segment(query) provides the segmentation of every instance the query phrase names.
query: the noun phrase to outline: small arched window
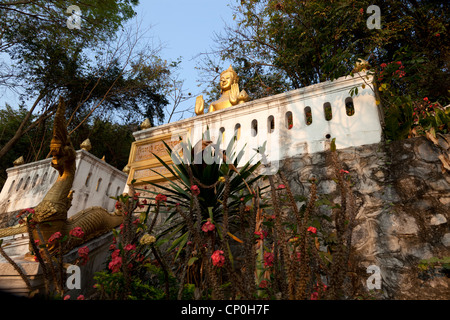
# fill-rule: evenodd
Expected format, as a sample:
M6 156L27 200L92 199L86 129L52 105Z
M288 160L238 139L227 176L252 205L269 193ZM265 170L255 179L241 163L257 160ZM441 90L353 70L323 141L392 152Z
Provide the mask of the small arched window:
M251 124L251 136L255 137L258 133L258 123L256 119L254 119Z
M274 132L275 129L275 125L274 116L270 115L272 116L269 116L267 121L268 133L270 133Z
M20 188L23 182L23 178L21 178L16 188L16 190L17 192Z
M39 174L36 174L33 180L32 187L33 189L36 185L37 181L39 177Z
M240 138L241 130L241 126L238 122L235 126L234 131L234 135L236 138L236 140L239 140Z
M97 183L96 190L97 192L99 190L102 180L102 178L99 178Z
M110 189L111 185L111 182L109 182L105 193L107 197L108 196L109 196Z
M8 193L11 192L14 186L15 182L15 180L12 181L14 182L12 182L10 187Z
M31 178L28 176L26 180L24 185L23 190L25 190L28 186Z
M350 97L346 98L345 100L346 114L349 116L353 116L355 114L355 110L353 102L353 99Z
M85 182L85 186L88 187L90 182L90 180L92 173L89 173L87 177Z
M323 106L325 118L328 122L329 121L331 120L333 115L332 114L332 108L330 103L329 102L325 102Z
M223 127L222 126L219 130L221 142L224 141L225 141L225 128Z
M285 117L285 125L288 130L289 130L293 128L293 115L291 111L287 111L289 112L286 112Z
M42 180L42 184L45 184L47 179L48 173L49 172L45 172L45 173Z
M312 114L312 112L311 107L308 106L304 108L305 117L305 121L307 125L311 125L313 121Z

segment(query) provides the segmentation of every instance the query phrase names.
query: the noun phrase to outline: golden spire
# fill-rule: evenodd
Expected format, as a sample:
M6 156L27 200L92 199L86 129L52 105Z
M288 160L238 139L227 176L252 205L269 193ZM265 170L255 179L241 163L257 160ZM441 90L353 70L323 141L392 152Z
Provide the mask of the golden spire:
M14 167L15 166L18 166L24 164L25 162L23 156L21 156L13 162Z
M80 144L81 149L82 149L89 152L92 148L92 146L89 138L85 140Z
M149 119L147 118L141 123L140 127L142 130L147 129L152 127Z

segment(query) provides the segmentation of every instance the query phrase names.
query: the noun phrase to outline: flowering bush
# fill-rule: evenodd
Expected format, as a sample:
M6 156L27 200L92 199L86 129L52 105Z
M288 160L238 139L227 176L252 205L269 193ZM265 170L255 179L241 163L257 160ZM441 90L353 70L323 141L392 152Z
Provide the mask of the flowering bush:
M418 59L410 60L409 53L406 51L399 50L397 56L403 56L407 59L407 63L397 60L386 63L382 63L371 71L375 75L376 90L379 97L376 102L383 105L385 127L384 132L386 136L389 140L398 140L423 135L432 130L436 133L446 133L450 132L450 108L445 109L437 100L445 101L446 97L442 97L436 96L434 101L428 97L431 90L426 90L420 86L413 90L410 89L414 87L418 81L417 72L421 65L422 60Z
M84 233L81 228L82 227L76 227L70 231L69 234L74 237L78 238L82 238L84 237Z
M221 250L216 250L211 256L212 261L213 265L219 268L224 266L225 261L225 257L223 256L224 252Z
M96 287L103 299L143 299L182 298L195 289L198 298L227 299L277 298L288 299L340 299L349 293L343 289L344 280L348 282L351 253L347 244L354 225L355 212L353 195L350 188L351 173L340 166L333 141L330 156L334 174L333 178L341 193L341 204L329 203L332 218L317 214L316 209L324 200L317 195L315 181L310 181L310 195L293 195L288 182L282 174L266 177L269 185L263 187L261 176L251 177L256 167L244 166L237 175L232 167L224 163L198 167L181 164L172 173L179 176L178 184L169 181L169 186L153 184L164 191L164 195L155 191L155 203L147 203L144 213L137 211L145 192L136 197L119 197L120 206L128 212L135 212L124 216L124 222L114 233L114 243L110 246L111 254L106 270L96 274ZM153 236L155 221L162 208L162 201L169 215L166 224L170 226ZM305 203L299 208L298 201Z
M211 220L208 218L207 222L202 226L202 231L207 232L213 231L215 228L215 226L212 222L211 224Z

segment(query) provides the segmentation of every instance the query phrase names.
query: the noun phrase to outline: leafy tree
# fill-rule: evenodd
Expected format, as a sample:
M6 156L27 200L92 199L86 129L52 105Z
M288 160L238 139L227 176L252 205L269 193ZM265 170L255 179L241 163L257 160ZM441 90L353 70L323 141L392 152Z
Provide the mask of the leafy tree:
M428 0L367 1L363 0L342 0L338 1L318 0L305 1L301 0L241 0L234 7L234 25L227 26L221 34L216 35L217 48L204 57L202 69L211 80L223 67L218 64L230 60L243 76L243 87L253 99L329 80L352 73L356 62L360 59L368 60L374 73L382 71L381 65L396 61L402 61L404 68L401 81L386 82L386 76L379 84L385 83L390 86L390 93L382 95L385 110L392 105L413 110L412 102L420 101L425 97L444 106L450 102L448 75L449 66L450 40L444 36L448 32L449 12L449 3ZM381 29L369 29L367 23L373 12L366 12L370 4L379 6L381 13ZM411 117L413 112L404 111L408 114L392 121L394 127L405 124L406 118ZM396 98L408 94L406 101L400 102ZM408 133L411 127L407 125L404 131ZM215 95L215 90L211 89L211 96ZM396 136L404 138L404 133ZM209 86L214 89L214 83Z
M28 130L17 142L14 149L7 153L4 157L0 158L0 189L7 177L6 173L6 169L12 166L13 161L22 156L24 157L25 161L31 159L35 160L33 156L41 146L41 142L34 139L36 135L41 135L41 141L48 139L52 131L46 128L44 120L40 126L33 129ZM5 108L0 110L0 145L4 145L14 134L16 129L23 121L28 111L24 107L20 107L17 111L7 104L6 104ZM24 123L27 127L33 119L31 119Z
M78 129L71 137L74 146L77 150L80 145L88 137L92 145L90 152L99 158L105 157L106 162L120 170L128 163L129 154L131 145L134 140L132 133L138 129L134 125L113 123L107 119L102 119L98 117L94 117L91 121Z
M166 63L158 57L158 50L141 45L142 37L137 25L134 32L124 29L124 23L135 15L133 8L139 2L130 0L110 1L87 1L79 5L82 14L81 29L69 29L66 24L67 18L71 15L65 12L71 4L67 1L16 1L0 3L0 13L2 20L0 24L1 36L0 52L9 57L13 65L12 74L3 74L0 79L13 79L22 99L34 101L23 120L14 133L0 149L0 159L8 152L26 131L52 116L56 109L58 96L62 96L66 99L69 119L69 129L71 134L94 114L101 115L114 112L120 113L116 120L131 123L147 117L153 122L155 118L161 121L163 117L162 109L168 102L163 93L166 79L170 71ZM0 86L9 87L10 83L2 82ZM31 124L25 126L32 119Z

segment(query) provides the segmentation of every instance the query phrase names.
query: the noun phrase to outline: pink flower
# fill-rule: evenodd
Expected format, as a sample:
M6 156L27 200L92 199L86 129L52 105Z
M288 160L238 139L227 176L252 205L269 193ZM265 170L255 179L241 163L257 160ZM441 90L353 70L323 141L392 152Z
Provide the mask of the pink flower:
M63 299L65 300L69 300L70 299L70 295L66 295L66 297L65 295Z
M116 246L113 244L111 244L109 248L109 250L116 250Z
M140 223L140 219L138 217L137 219L133 221L134 226L135 225L138 225Z
M89 248L86 246L85 246L78 249L78 254L79 256L82 260L82 265L85 265L89 259L88 255L89 251Z
M75 237L78 238L82 238L84 237L84 233L81 228L82 227L76 227L69 232L70 235Z
M438 37L441 35L438 33L436 33L435 36Z
M309 231L315 234L317 233L317 229L315 227L309 226L311 227L308 227L307 231Z
M218 267L222 267L224 265L225 261L225 257L223 256L224 252L221 250L217 250L212 254L211 258L214 266Z
M134 250L136 249L136 245L134 244L129 244L125 246L125 250L130 251Z
M198 196L200 194L200 190L198 186L196 185L192 185L190 189L191 189L192 193L196 196Z
M363 14L364 13L364 9L362 7L359 11L360 14Z
M274 254L270 252L265 252L263 256L264 264L265 267L272 267L273 265L274 258Z
M280 184L278 187L278 189L283 189L287 187L284 185L284 184Z
M167 196L160 194L158 194L155 198L156 201L159 202L163 202L167 201Z
M120 249L116 249L111 255L112 260L113 259L119 256L120 254Z
M209 218L206 223L202 226L202 231L206 233L206 232L213 231L215 229L215 225L212 223L211 222Z
M89 252L89 248L86 246L79 248L78 251L78 255L81 257L87 257Z
M194 184L195 185L191 186L191 190L194 195L198 196L200 194L200 190L199 187Z
M85 299L84 295L79 295L77 298L77 300L85 300Z
M349 172L349 171L341 169L340 172L342 174L346 173L347 175Z
M109 263L108 267L112 272L113 273L119 272L122 265L122 258L123 257L117 256L112 259L113 260Z
M384 68L388 66L387 65L386 63L382 63L380 66L382 67L380 68Z
M263 240L266 236L267 238L267 232L263 230L264 231L255 231L254 233L257 237L258 235L259 240Z
M50 237L48 240L49 243L53 242L53 241L62 237L62 236L61 232L58 231L56 232L51 236Z
M313 292L311 295L311 300L318 300L318 292Z
M268 282L266 280L262 280L259 285L259 288L267 288Z

